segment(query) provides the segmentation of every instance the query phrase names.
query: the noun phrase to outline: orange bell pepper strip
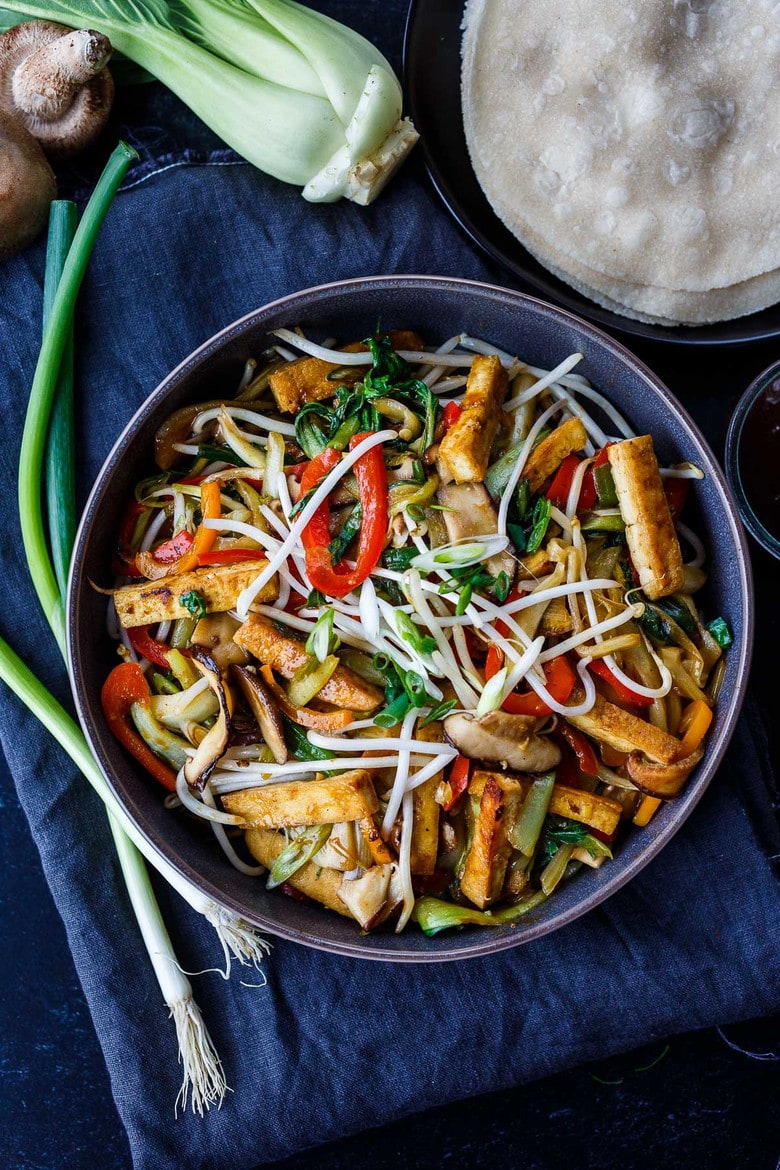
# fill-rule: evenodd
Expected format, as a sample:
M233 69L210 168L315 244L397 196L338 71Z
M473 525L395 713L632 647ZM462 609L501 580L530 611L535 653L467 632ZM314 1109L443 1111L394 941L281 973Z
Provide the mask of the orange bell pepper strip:
M701 744L712 722L714 712L701 699L695 699L684 710L678 731L678 735L682 736L680 746L677 753L677 758L683 760L693 753Z
M168 791L176 791L176 773L155 755L135 729L131 721L130 712L135 702L148 706L150 699L150 690L140 666L136 663L126 662L118 665L111 671L102 688L101 701L109 728L125 749Z

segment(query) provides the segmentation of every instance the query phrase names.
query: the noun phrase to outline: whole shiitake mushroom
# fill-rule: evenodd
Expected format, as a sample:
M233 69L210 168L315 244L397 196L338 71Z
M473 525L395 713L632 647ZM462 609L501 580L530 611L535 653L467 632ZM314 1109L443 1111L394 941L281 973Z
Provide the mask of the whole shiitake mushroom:
M46 156L57 160L82 150L100 134L109 116L114 94L113 80L105 65L113 52L110 42L104 35L90 30L75 31L49 21L31 21L17 25L0 36L0 259L28 245L45 226L50 203L56 196L56 180Z

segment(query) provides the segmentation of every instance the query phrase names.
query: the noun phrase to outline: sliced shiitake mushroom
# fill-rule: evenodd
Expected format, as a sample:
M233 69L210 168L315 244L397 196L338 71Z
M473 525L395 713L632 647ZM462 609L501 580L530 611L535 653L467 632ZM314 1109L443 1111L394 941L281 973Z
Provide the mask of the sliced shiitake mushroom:
M453 714L444 719L443 726L446 737L464 755L470 758L500 763L522 772L542 773L555 768L561 760L560 748L551 739L537 735L535 731L538 722L534 717L494 711L478 718L466 713Z
M693 768L697 766L704 754L704 746L702 745L684 759L668 764L654 763L638 752L631 753L626 763L626 769L631 780L641 792L662 799L672 799L680 794Z
M219 702L219 713L215 722L199 745L193 757L185 764L184 775L189 785L198 790L202 790L215 766L227 749L232 719L233 705L232 696L229 689L224 683L220 670L213 658L200 647L193 647L191 651L191 659L199 673L207 679L209 686Z
M257 721L266 743L269 747L278 763L286 763L289 754L284 735L284 730L280 712L272 692L254 670L234 663L230 668L231 676L237 683L243 697Z

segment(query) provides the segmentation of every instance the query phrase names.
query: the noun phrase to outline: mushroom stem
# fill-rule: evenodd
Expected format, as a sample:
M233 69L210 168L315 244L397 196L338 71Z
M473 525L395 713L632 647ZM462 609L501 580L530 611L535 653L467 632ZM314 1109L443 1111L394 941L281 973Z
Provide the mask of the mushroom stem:
M74 31L54 22L35 20L18 24L0 36L0 110L17 118L40 143L49 157L62 158L80 151L94 140L102 130L109 116L114 94L113 80L105 64L111 54L111 44L103 34L87 30Z
M21 62L13 76L12 89L14 100L19 110L44 122L57 121L70 106L77 92L105 68L111 56L112 48L107 36L91 30L80 30L67 34L39 47Z

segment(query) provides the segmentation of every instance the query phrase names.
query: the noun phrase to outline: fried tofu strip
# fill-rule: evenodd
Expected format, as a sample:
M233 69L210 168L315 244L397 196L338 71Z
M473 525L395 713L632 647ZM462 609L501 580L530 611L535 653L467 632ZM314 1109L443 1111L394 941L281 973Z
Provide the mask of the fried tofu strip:
M275 628L272 622L259 615L251 614L234 635L236 643L264 664L269 666L287 679L291 679L299 667L306 663L308 656L302 643L288 637ZM340 664L317 695L317 699L345 710L366 711L376 707L383 701L383 692L346 667Z
M338 366L315 357L305 356L286 364L269 375L269 386L280 411L296 413L304 403L324 400L333 396L340 382L327 378ZM413 331L400 330L388 333L394 350L420 350L423 346L423 340ZM341 381L348 383L359 380L368 367L356 366ZM344 353L364 351L368 348L360 341L341 347Z
M319 780L284 782L227 794L222 797L223 806L229 811L244 818L247 828L281 828L358 821L377 812L379 805L369 772L365 769L357 769L338 776Z
M124 629L192 616L180 599L190 592L196 592L203 601L209 613L223 612L234 608L240 594L260 573L268 564L267 558L244 562L237 565L203 566L190 572L167 576L139 584L123 586L114 591L114 600L119 620ZM275 575L257 595L256 602L263 603L278 598L278 579Z
M497 355L475 355L468 378L466 391L462 401L462 414L446 433L439 446L439 456L458 484L484 481L490 453L499 425L501 408L506 396L508 384L507 373Z
M587 442L587 434L584 426L579 418L572 418L563 422L537 444L529 456L523 470L523 477L527 479L532 493L538 492L567 456L584 448Z
M482 786L479 811L476 817L472 841L467 857L460 885L462 893L481 910L500 897L512 848L508 838L508 831L517 815L524 796L524 785L516 779L492 772L485 774ZM470 785L469 792L474 796L474 789Z
M642 588L651 601L682 589L685 578L682 553L663 486L650 435L637 435L637 439L623 439L607 449L621 515L626 523L626 541Z
M309 861L295 872L288 880L290 885L304 894L345 917L353 917L339 897L338 892L343 878L340 872ZM252 855L263 865L270 869L288 843L284 834L274 830L264 829L249 829L245 835L246 844Z
M549 813L577 821L608 835L616 829L622 813L622 806L617 802L607 797L556 783L553 788L548 809ZM533 780L523 776L510 776L506 774L476 769L468 789L472 796L481 795L487 782L492 778L500 784L510 780L520 785L523 800Z
M684 571L681 551L661 479L651 436L643 435L610 445L608 453L621 514L626 525L626 540L642 589L651 600L671 594L684 586Z
M435 776L413 790L413 822L410 858L410 867L413 874L431 874L435 871L438 854L439 834L440 806L434 799L440 782L440 776ZM440 720L420 728L415 728L414 738L424 742L442 743L444 739L443 728Z
M591 737L610 746L621 752L628 753L639 750L656 763L669 764L677 757L680 741L654 725L641 719L606 700L597 694L594 706L587 714L569 716L568 721Z

